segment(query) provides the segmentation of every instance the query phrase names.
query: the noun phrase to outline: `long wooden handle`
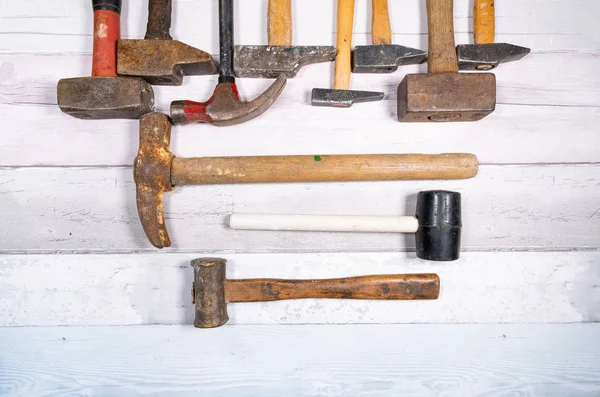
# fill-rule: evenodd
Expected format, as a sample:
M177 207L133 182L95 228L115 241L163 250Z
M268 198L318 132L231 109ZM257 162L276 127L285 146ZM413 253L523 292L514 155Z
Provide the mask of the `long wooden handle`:
M427 0L429 43L428 67L429 73L454 73L458 72L458 68L454 37L453 10L453 0Z
M290 46L292 43L292 17L291 0L269 0L268 5L268 37L269 45L278 46Z
M392 43L392 36L388 4L388 0L372 0L372 45L388 45Z
M260 302L280 300L312 298L341 299L397 300L437 299L439 295L440 283L438 275L434 274L402 274L398 275L381 275L319 280L250 279L246 280L227 280L225 290L226 302Z
M475 44L489 44L494 43L495 37L495 7L494 0L474 0L474 36Z
M458 153L436 155L414 154L343 155L227 157L185 158L174 158L171 168L171 185L253 183L298 182L372 181L401 180L452 179L462 179L474 177L477 173L478 163L476 156L471 154Z
M170 32L172 12L172 0L149 0L148 13L148 19L145 40L171 40Z
M351 57L352 37L354 16L355 0L338 0L337 19L337 53L335 63L334 88L342 90L348 90L350 86L351 64Z

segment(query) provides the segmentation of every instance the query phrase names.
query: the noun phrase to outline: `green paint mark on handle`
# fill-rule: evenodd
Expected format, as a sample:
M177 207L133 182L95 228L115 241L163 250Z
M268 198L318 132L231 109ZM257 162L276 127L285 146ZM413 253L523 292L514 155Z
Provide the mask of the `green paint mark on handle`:
M314 157L314 161L321 161L321 156L319 155L315 155Z

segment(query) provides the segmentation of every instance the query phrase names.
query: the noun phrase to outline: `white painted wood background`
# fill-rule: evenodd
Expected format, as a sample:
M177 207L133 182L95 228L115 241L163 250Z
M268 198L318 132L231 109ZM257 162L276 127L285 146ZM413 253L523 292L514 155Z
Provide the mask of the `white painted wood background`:
M600 2L593 0L497 0L497 39L533 48L524 60L498 68L498 110L479 123L403 125L395 121L395 89L405 73L425 71L425 65L408 67L390 75L352 75L353 88L385 90L386 100L345 109L314 108L308 105L311 88L331 86L333 65L323 64L301 70L270 111L252 122L226 129L202 125L174 128L172 150L178 156L417 152L430 153L460 151L476 153L482 164L478 178L462 181L439 181L182 187L166 196L167 223L174 243L172 249L156 252L145 239L137 218L131 164L137 150L137 121L81 121L62 114L56 105L56 83L60 78L88 75L91 64L91 8L88 0L0 0L0 327L0 372L0 395L128 396L132 395L327 396L421 395L426 396L600 396L600 324L600 246ZM229 277L320 278L398 272L437 272L441 278L441 299L427 302L387 302L312 300L229 305L230 323L217 330L197 330L192 327L190 259L208 254L229 259ZM231 211L394 215L412 213L417 191L432 188L456 189L464 195L464 253L457 263L431 263L415 259L411 236L369 234L228 231L224 221ZM217 55L216 0L175 0L173 37ZM294 42L298 44L335 44L335 1L295 0L294 5ZM424 0L389 1L395 43L426 48ZM266 0L235 0L237 44L266 43ZM215 85L215 76L186 78L183 87L155 87L158 110L167 111L171 99L207 99ZM147 1L125 1L122 30L125 37L144 36ZM472 0L455 0L456 42L471 42ZM367 44L370 39L370 0L356 0L354 44ZM267 80L240 79L241 96L252 99L271 83Z

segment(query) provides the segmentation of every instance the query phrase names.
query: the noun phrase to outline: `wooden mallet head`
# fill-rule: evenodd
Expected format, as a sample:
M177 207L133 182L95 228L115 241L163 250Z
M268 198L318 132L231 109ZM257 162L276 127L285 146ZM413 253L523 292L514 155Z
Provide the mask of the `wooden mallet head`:
M464 74L459 74L454 40L453 19L453 0L427 0L429 39L428 74L413 74L407 75L398 87L398 120L402 122L425 122L474 121L479 120L493 112L496 104L496 84L495 75L490 73Z

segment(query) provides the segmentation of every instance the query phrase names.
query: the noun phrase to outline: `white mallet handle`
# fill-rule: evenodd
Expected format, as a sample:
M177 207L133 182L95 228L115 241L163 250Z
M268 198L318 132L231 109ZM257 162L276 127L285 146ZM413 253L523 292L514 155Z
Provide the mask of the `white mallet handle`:
M300 231L327 231L350 232L379 232L402 233L415 233L418 228L418 220L412 216L356 216L334 215L292 215L270 214L232 214L229 219L229 225L232 229L255 230Z

